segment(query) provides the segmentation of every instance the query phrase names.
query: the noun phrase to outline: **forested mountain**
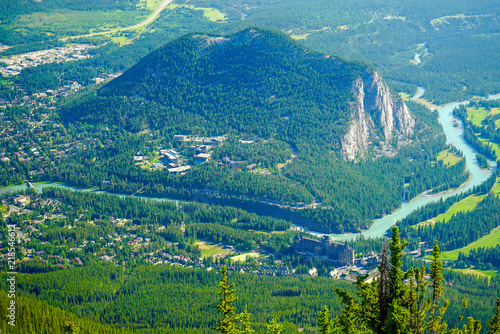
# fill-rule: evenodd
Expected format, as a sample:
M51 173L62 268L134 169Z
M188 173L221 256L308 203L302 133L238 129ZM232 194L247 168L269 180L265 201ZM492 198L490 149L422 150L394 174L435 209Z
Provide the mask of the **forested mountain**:
M257 28L250 28L229 36L221 36L206 34L189 34L154 51L122 75L98 91L97 96L68 107L67 116L82 121L102 121L118 124L131 130L156 129L169 129L173 133L218 135L233 130L244 134L268 138L274 136L300 148L306 145L321 146L338 152L343 139L343 150L349 145L362 146L366 150L368 140L390 141L393 134L398 133L406 137L413 132L414 120L405 105L390 93L378 74L371 68L361 63L351 62L309 50L283 33ZM353 116L367 119L349 134L351 138L344 138ZM361 109L359 117L356 108L351 108L351 102ZM372 136L365 136L363 132L371 132ZM371 117L365 116L364 111L370 112ZM356 149L351 158L361 149Z
M231 35L188 34L157 49L119 77L98 90L92 90L71 100L63 107L62 116L71 122L104 123L134 133L153 132L148 136L123 137L109 150L87 151L66 161L51 178L60 181L101 187L110 174L119 179L117 191L135 192L140 189L158 194L158 189L169 187L188 189L210 189L221 192L223 197L229 194L244 195L257 202L273 201L291 208L302 202L311 207L297 212L300 224L324 232L354 230L368 226L371 218L388 213L400 205L404 182L409 183L409 198L432 188L442 191L460 185L467 177L464 161L450 168L436 162L436 155L445 148L444 137L440 135L435 113L411 103L411 110L392 92L373 68L360 62L352 62L310 50L281 32L258 28L249 28ZM167 171L150 173L130 165L130 159L147 137L149 141L157 136L170 142L175 134L203 136L225 135L254 138L263 143L272 142L273 155L285 156L282 150L287 147L298 155L283 165L278 174L277 162L268 167L276 173L262 175L222 168L215 161L194 167L183 177L172 176ZM101 164L88 163L96 156L110 158L109 162ZM224 149L216 148L213 155L221 157ZM262 211L260 206L258 214L273 214ZM289 219L289 213L279 216ZM242 205L232 201L229 205Z

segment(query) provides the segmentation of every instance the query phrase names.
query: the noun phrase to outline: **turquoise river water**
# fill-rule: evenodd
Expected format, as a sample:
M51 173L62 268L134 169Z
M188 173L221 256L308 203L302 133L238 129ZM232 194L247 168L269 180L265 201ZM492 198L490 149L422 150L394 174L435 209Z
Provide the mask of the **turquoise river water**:
M408 202L402 203L401 207L396 210L391 214L385 216L379 219L375 219L369 229L358 233L336 234L329 234L334 240L343 241L352 240L361 235L367 238L371 238L382 237L397 221L401 220L421 206L465 192L482 183L490 177L497 167L495 162L490 161L491 170L483 170L478 166L475 151L471 146L466 143L463 137L463 128L460 120L453 117L452 113L453 109L460 105L469 103L469 101L453 103L447 104L439 109L439 122L442 126L447 139L447 143L454 146L464 153L467 163L467 167L471 176L469 180L459 188L443 193L431 195L423 193ZM72 187L59 183L52 183L38 183L34 184L35 189L42 192L44 187L60 187L78 191L94 191L91 189L87 189ZM26 185L19 185L2 188L0 188L0 193L12 192L20 190L26 189ZM153 200L170 201L180 202L179 201L165 198L134 196ZM424 88L419 88L417 93L412 99L420 98L425 92ZM499 99L500 95L490 97L490 99ZM453 122L458 122L460 127L453 126ZM311 232L311 233L320 235L322 233Z

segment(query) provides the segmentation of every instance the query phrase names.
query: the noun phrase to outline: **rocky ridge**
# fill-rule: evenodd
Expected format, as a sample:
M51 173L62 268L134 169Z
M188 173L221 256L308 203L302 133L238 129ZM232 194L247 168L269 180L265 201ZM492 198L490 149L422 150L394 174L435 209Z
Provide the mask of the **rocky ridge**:
M385 155L393 155L396 148L392 143L394 135L399 142L408 142L414 130L415 124L415 119L404 102L391 94L390 90L378 72L374 72L373 74L364 79L358 78L353 85L352 90L355 97L355 101L351 103L351 119L349 129L341 141L342 153L346 159L351 160L365 153L374 142L378 141Z

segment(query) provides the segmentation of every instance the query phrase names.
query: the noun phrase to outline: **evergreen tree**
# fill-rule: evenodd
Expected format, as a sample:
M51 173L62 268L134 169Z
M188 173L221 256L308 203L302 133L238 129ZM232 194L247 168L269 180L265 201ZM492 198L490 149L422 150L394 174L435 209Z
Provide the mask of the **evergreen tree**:
M344 291L336 290L342 300L343 308L340 315L332 322L334 326L332 333L358 333L363 334L374 333L383 334L387 333L438 334L474 334L481 330L480 323L469 317L468 322L462 329L449 328L443 317L449 305L449 300L442 301L444 278L442 272L443 267L440 258L440 251L437 242L434 247L430 269L430 283L426 280L425 268L419 269L410 268L406 273L402 269L403 252L407 244L404 240L400 240L398 227L392 229L393 234L389 245L390 253L390 259L387 255L387 247L383 247L381 262L379 267L380 275L379 280L371 283L364 282L366 277L359 277L355 284L358 289L357 298ZM464 299L462 307L464 311L467 307L467 303ZM493 319L491 323L497 323L500 316ZM324 322L325 315L322 310L321 322ZM464 318L461 314L456 323ZM430 285L431 291L427 292Z
M488 321L487 323L489 330L488 329L488 334L500 334L500 298L497 298L496 303L496 310L494 315L491 321Z
M438 244L436 240L433 251L430 269L431 271L430 275L431 279L432 299L432 304L429 324L428 329L431 334L444 332L446 330L447 324L442 322L442 318L449 304L449 300L445 300L444 305L440 306L441 297L442 297L444 277L442 273L443 266L439 258L441 253Z
M463 326L462 330L453 329L453 330L447 332L445 333L458 334L479 334L480 332L482 327L479 321L474 320L472 317L467 318L468 322L467 324Z
M408 244L404 239L401 243L399 230L397 226L392 227L392 238L389 246L391 253L390 262L392 266L389 271L390 282L389 291L389 302L399 299L404 295L404 285L403 280L404 274L402 270L403 261L402 260L404 256L404 250Z
M323 306L322 310L320 312L319 316L318 325L319 333L324 334L330 334L331 332L331 323L330 314L329 310L327 306Z
M410 314L410 318L409 320L412 333L419 334L423 334L425 329L424 327L428 310L430 309L430 299L425 298L425 292L429 283L425 278L426 272L424 266L420 270L411 268L408 273L409 284L408 299L408 305Z
M241 331L242 334L251 334L256 332L252 329L251 328L251 324L249 320L250 316L250 312L249 314L246 307L245 306L245 310L241 315L241 322L243 327Z
M277 322L276 318L273 318L270 323L270 324L267 325L267 330L266 334L280 334L283 329L283 325L278 322Z
M371 334L376 332L368 328L366 318L364 317L364 313L359 303L349 293L337 289L336 291L342 299L342 303L344 306L339 316L335 319L334 323L335 327L333 329L333 334ZM364 284L362 288L367 287Z
M235 314L236 308L231 304L239 299L234 295L235 291L234 287L234 283L228 285L227 272L226 267L222 267L221 272L223 276L219 284L220 291L218 293L220 296L220 303L215 306L219 311L222 315L222 319L213 328L221 333L228 334L236 334L240 333L236 325L237 320L242 316L239 314Z
M389 286L385 288L386 292L388 289L388 309L387 319L385 324L381 323L379 326L379 333L399 333L408 331L409 319L409 313L407 301L404 297L408 293L407 288L403 282L405 274L402 269L404 253L407 243L405 240L401 241L398 227L394 226L392 229L392 237L389 245L390 253ZM379 284L384 284L383 282L379 282Z
M79 331L79 329L76 324L72 321L68 321L64 322L64 333L78 333Z
M379 303L378 332L380 333L385 326L386 321L389 311L389 299L390 301L389 292L389 262L388 247L386 243L382 247L380 264L378 268L380 273L378 281L378 305Z

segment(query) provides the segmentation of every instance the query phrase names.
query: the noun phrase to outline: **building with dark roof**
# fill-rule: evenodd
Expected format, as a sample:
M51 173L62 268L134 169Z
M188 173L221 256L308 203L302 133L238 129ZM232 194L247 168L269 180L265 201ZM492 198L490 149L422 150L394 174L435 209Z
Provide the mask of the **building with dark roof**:
M353 264L355 259L354 251L349 245L334 242L327 236L323 236L322 240L317 240L297 235L294 239L294 246L295 252L317 257L318 257L322 260L335 265L342 265Z

